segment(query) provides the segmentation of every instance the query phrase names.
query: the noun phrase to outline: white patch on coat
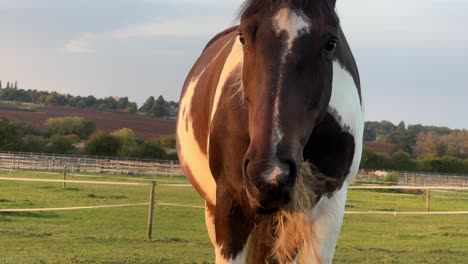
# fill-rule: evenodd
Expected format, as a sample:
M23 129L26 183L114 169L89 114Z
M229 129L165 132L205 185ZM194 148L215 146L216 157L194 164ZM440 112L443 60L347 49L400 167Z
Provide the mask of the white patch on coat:
M220 99L227 80L228 80L239 65L242 65L243 59L243 50L242 45L236 38L236 40L232 47L231 51L226 60L223 67L216 90L212 110L211 109L210 125L216 113L218 108Z
M178 118L177 129L177 135L179 143L179 154L180 162L183 168L185 167L189 168L192 176L191 181L195 181L202 188L206 195L205 199L211 204L216 205L216 184L210 170L208 158L203 152L194 135L193 122L191 115L191 104L200 76L194 76L189 83L185 93L180 102L180 109L185 109L185 114Z
M340 232L343 221L343 218L345 209L347 190L347 186L343 186L343 188L335 193L329 198L327 196L323 196L314 208L312 212L312 219L314 223L314 227L313 228L315 236L314 249L310 252L317 252L320 258L321 262L320 264L331 264L333 259L336 245ZM310 257L308 258L314 262L314 257Z
M282 57L284 61L286 56L291 50L296 39L304 35L309 33L312 25L310 19L306 16L302 10L292 10L288 8L281 8L273 18L273 23L274 29L277 35L285 33L286 35L286 46L283 52Z
M363 147L364 119L363 109L357 88L352 75L337 62L333 62L333 79L332 94L329 106L336 111L336 112L340 117L341 127L348 129L354 138L355 146L354 156L353 159L349 174L346 180L348 184L352 183L358 171Z
M220 245L216 242L215 219L215 215L211 214L207 207L206 202L205 203L205 221L207 228L210 240L212 243L215 249L215 259L217 264L240 264L245 263L246 254L246 250L245 246L244 248L240 253L235 256L232 257L234 258L228 259L224 258L222 254L221 253L222 249L222 245Z
M207 207L206 202L205 203L205 221L209 236L211 242L215 249L215 255L216 263L219 264L230 263L230 261L224 258L221 253L222 247L223 246L218 245L216 241L215 220L215 218L213 214L211 214Z
M245 245L244 247L241 252L240 252L229 261L230 264L242 264L246 263L246 253L247 251Z
M355 143L355 151L351 167L345 183L341 190L336 191L330 198L323 196L313 210L312 215L314 223L314 229L316 238L315 249L324 264L332 263L336 245L342 225L346 202L347 188L357 174L361 157L364 126L364 118L359 94L353 78L350 73L341 66L338 62L333 62L333 79L332 94L329 106L337 117L336 118L342 128L353 135Z

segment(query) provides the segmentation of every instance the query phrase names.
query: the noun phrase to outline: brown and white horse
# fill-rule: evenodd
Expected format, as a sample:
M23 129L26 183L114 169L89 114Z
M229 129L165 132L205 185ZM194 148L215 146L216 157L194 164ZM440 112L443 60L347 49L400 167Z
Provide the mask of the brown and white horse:
M242 8L240 25L226 30L211 40L190 72L184 85L177 122L177 143L180 162L187 177L206 202L206 223L210 238L215 248L216 263L277 263L290 262L313 263L331 263L342 224L348 187L357 173L361 157L364 120L358 70L335 11L335 0L247 0ZM306 212L296 212L292 203L297 204ZM307 186L308 177L320 178ZM308 163L311 172L301 173ZM292 213L281 219L279 212ZM314 195L305 195L310 190Z

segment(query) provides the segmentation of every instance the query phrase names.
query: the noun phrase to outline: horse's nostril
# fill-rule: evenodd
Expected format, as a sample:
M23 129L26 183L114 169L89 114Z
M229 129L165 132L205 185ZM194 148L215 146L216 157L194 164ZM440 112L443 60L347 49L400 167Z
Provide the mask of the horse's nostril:
M289 171L288 175L290 179L295 180L296 176L297 176L297 172L298 168L297 167L297 163L293 160L289 160L285 162L288 166Z
M243 166L243 173L245 178L247 179L249 178L248 175L248 171L250 160L251 159L245 158L244 157Z

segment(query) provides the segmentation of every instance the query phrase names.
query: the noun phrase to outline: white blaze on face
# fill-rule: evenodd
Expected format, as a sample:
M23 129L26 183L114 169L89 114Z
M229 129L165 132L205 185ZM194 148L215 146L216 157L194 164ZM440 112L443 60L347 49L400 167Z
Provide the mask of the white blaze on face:
M274 184L272 185L277 185L278 183L278 177L284 172L277 166L276 165L268 176L267 178L269 183Z
M273 19L273 23L274 29L277 35L285 34L286 36L285 50L284 50L282 55L283 61L285 60L287 55L291 50L296 39L304 35L309 33L312 25L309 18L300 10L291 10L287 8L281 8L278 12Z
M279 36L285 36L281 57L282 59L282 65L286 64L287 57L290 53L297 39L309 33L312 25L310 19L300 10L292 10L288 8L281 8L273 18L272 22L275 33ZM276 146L281 140L284 134L281 130L279 122L280 89L283 84L279 83L277 89L274 106L272 139L274 148L272 152L276 152ZM280 67L280 83L283 79L282 72L284 67Z

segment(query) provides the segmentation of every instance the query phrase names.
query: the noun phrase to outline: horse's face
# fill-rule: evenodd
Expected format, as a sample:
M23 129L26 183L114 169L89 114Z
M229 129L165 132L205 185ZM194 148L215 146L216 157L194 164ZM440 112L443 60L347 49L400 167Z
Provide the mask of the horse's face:
M331 97L333 73L332 61L339 43L338 34L338 22L334 9L334 0L324 0L312 2L307 10L280 8L275 11L269 10L259 10L257 14L242 17L239 33L239 40L244 48L243 72L242 74L244 98L249 109L249 127L250 145L244 159L243 170L244 178L250 202L254 208L267 212L274 211L289 202L294 185L298 166L303 160L303 150L316 124L327 109Z

